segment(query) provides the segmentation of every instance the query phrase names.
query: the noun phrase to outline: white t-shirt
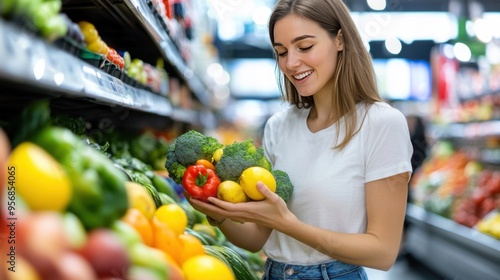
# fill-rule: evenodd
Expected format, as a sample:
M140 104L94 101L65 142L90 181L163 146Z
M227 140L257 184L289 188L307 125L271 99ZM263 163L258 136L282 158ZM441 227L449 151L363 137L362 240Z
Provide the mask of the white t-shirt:
M385 103L380 102L371 106L359 132L342 151L333 150L336 128L336 124L313 134L309 129L306 122L310 109L289 108L272 116L266 124L263 139L263 145L266 155L273 165L273 169L279 169L287 172L294 186L294 191L291 199L288 203L288 208L303 222L317 227L339 232L354 233L364 233L366 228L365 183L405 172L411 172L411 161L412 149L406 119L402 113ZM333 260L328 256L323 254L313 248L274 230L264 246L264 253L275 261L305 265L322 263ZM357 105L358 121L363 119L366 106Z

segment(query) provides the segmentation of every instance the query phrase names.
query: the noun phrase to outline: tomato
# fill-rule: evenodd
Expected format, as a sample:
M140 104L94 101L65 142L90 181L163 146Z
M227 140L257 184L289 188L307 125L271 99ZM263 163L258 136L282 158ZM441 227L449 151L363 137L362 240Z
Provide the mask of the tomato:
M226 265L223 261L213 256L209 255L202 255L193 257L188 260L182 265L182 269L184 273L186 280L218 280L222 279L227 280L236 280L236 279L230 267Z
M8 165L11 169L13 178L17 192L23 199L30 209L35 210L49 210L62 211L66 209L72 197L72 187L69 179L62 166L47 152L35 144L28 142L23 142L16 147L12 152L8 161Z
M240 184L244 191L251 199L256 200L262 200L265 198L257 189L257 184L259 181L265 184L272 192L276 192L276 181L274 177L271 172L264 168L255 166L245 169L242 173L240 177Z
M174 203L175 204L168 204L160 206L156 211L154 217L160 222L165 224L178 236L184 232L188 224L188 218L186 213L183 208L179 205Z

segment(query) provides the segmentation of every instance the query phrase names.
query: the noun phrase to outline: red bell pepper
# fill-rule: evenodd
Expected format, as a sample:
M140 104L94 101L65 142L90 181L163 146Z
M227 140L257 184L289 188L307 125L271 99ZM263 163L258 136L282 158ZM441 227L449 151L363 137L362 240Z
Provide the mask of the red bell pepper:
M217 197L217 193L220 180L216 174L214 170L210 169L203 165L192 165L187 168L183 176L182 180L182 184L184 188L191 197L197 199L207 202L208 197Z

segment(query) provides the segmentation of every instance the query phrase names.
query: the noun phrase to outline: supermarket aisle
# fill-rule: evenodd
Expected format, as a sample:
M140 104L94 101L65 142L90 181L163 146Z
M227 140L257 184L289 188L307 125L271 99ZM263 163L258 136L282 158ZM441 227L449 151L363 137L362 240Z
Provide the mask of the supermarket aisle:
M386 272L378 270L366 268L369 280L443 280L444 278L440 277L416 261L411 259L406 259L398 260L395 264L390 270Z

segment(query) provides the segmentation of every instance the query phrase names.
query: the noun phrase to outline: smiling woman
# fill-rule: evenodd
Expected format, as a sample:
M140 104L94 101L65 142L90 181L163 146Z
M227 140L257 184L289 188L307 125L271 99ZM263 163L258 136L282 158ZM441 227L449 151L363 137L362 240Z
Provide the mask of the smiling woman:
M282 98L292 106L271 116L266 122L262 140L265 155L275 169L282 170L288 174L294 190L291 198L286 202L263 182L256 183L256 191L262 195L262 200L245 203L232 203L211 197L207 201L188 199L194 208L219 221L232 220L238 223L224 222L218 226L230 242L250 251L263 250L267 257L263 280L284 279L289 276L299 279L330 279L342 275L343 279L367 279L364 266L386 271L394 264L398 251L406 207L407 185L411 168L410 160L412 151L406 119L403 114L382 101L377 89L372 61L347 7L342 0L278 0L269 19L269 35L279 70Z

